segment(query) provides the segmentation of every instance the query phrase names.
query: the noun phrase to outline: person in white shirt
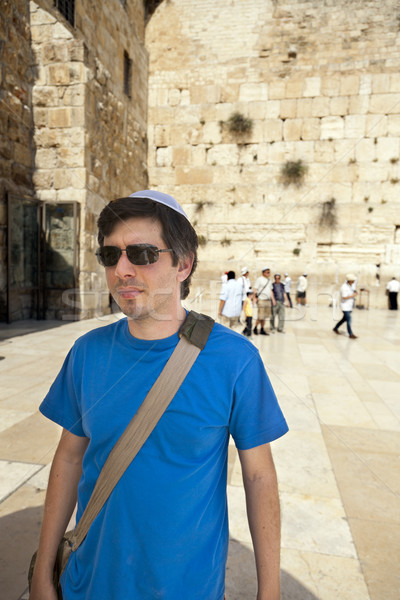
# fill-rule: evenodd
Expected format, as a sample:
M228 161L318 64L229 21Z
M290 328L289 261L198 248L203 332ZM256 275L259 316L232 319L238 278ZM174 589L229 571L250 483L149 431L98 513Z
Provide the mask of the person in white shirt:
M336 334L340 334L339 328L342 324L346 322L348 334L351 339L356 339L357 337L353 332L351 326L351 314L354 307L355 299L357 295L357 292L355 288L356 284L356 276L350 273L346 277L346 282L342 285L340 289L341 301L341 307L343 314L342 318L335 326L333 330Z
M284 274L285 278L283 282L285 287L285 291L290 308L294 307L293 306L292 301L290 295L292 283L292 280L288 274L289 273L286 273Z
M308 283L307 280L307 273L303 273L298 279L296 293L297 304L306 305L306 292Z
M389 309L392 310L398 310L398 308L397 295L400 290L400 283L394 276L388 283L386 287L386 289L388 293L389 305Z
M228 279L224 288L220 295L220 304L218 313L224 324L232 328L236 323L237 325L242 309L242 294L240 282L235 280L235 271L229 271L227 275Z
M239 280L242 290L242 302L243 304L247 297L247 293L251 290L251 283L249 279L249 273L248 268L244 267L241 270L241 276Z

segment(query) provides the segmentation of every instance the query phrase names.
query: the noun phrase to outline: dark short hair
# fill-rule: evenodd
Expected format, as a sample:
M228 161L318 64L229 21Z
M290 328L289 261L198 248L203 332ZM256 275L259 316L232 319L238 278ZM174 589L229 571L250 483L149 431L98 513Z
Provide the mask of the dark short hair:
M228 280L235 279L235 272L231 270L227 274L227 278Z
M169 207L145 198L132 198L126 197L112 201L103 208L98 219L98 242L101 247L104 243L104 238L110 235L118 223L123 222L131 218L148 218L160 222L162 238L167 248L171 248L173 265L177 265L179 260L189 257L193 257L193 265L190 274L181 285L181 298L184 299L189 295L191 278L197 266L197 259L198 237L193 227L185 217Z

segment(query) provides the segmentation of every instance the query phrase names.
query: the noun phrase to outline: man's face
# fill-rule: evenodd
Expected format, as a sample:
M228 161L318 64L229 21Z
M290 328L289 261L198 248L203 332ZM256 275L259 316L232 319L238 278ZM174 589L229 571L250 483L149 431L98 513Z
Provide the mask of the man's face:
M269 278L270 276L270 270L268 269L264 271L263 270L263 275L265 278Z
M275 275L274 278L275 283L280 283L281 281L281 277L279 275Z
M152 264L138 266L131 263L127 257L126 252L122 252L120 259L115 266L105 268L107 283L112 296L124 314L135 320L150 318L164 320L171 318L180 302L180 293L181 283L189 275L191 267L191 260L181 261L173 267L171 253L160 253L158 261ZM117 224L111 234L104 239L104 246L116 246L124 250L128 245L146 243L154 245L159 249L165 249L166 246L162 238L161 224L157 221L147 218L132 218Z

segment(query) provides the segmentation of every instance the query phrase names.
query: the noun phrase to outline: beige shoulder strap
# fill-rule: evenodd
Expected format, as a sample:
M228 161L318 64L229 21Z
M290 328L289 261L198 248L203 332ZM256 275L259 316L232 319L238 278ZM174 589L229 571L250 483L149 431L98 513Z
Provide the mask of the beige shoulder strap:
M92 494L85 510L71 538L72 550L76 550L85 538L92 522L98 514L117 483L125 471L146 441L177 392L205 344L213 326L214 322L211 318L191 311L179 332L180 340L160 375L152 387L136 413L111 451L102 469Z

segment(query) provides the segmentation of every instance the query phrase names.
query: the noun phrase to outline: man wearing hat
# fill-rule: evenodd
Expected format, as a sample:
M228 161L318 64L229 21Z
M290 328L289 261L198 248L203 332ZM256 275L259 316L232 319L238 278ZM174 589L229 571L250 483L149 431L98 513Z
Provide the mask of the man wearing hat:
M336 324L333 330L336 334L340 335L339 328L343 323L346 323L348 332L350 339L357 339L357 336L353 334L351 326L351 314L354 307L355 299L357 295L357 292L355 288L356 284L356 276L350 272L346 277L346 282L340 287L341 305L343 315L342 319Z
M265 266L262 270L262 274L256 281L255 288L258 310L256 323L254 328L254 332L256 335L259 333L257 328L260 324L260 335L269 335L264 328L266 319L270 319L272 314L271 302L275 306L275 301L272 289L272 282L270 278L270 268Z
M65 600L181 600L223 600L229 535L226 490L229 437L234 439L241 462L250 528L254 540L259 598L279 599L280 520L277 480L269 443L288 430L257 349L244 337L215 322L206 343L163 415L130 465L126 469L93 522L80 546L70 556L60 581ZM77 502L77 522L81 518L106 459L179 343L179 332L188 315L181 301L188 296L190 281L197 264L198 237L181 206L172 197L156 191L145 190L109 203L100 213L97 258L105 270L107 286L126 318L87 333L76 341L39 411L64 428L52 465L47 492L41 536L29 600L57 600L51 577L58 545Z
M297 304L304 305L305 307L306 303L306 293L308 285L307 278L307 273L302 273L304 274L300 275L297 282L296 295Z

